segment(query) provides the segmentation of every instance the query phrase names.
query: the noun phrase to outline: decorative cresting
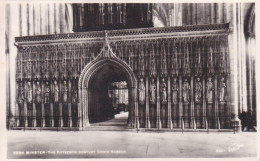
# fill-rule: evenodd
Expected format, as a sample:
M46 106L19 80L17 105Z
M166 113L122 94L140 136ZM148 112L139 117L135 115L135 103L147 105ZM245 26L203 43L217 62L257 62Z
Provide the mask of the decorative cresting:
M129 126L136 127L138 127L138 114L137 93L137 81L131 67L123 61L117 57L110 47L107 35L107 32L105 32L105 39L103 47L97 57L86 65L82 71L80 76L79 79L78 88L80 100L79 98L79 114L78 118L81 118L79 122L79 128L83 128L89 126L88 108L89 102L88 103L89 82L92 76L100 69L107 65L110 65L119 69L123 71L126 75L130 90L130 98L129 103L130 109L129 122L128 120Z

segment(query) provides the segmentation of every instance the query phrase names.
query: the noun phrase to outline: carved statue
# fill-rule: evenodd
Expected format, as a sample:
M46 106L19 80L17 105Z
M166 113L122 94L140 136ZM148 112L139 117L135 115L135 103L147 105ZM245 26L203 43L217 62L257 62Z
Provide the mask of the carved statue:
M67 102L68 98L68 90L67 83L68 82L64 81L63 90L63 102Z
M151 79L150 88L150 102L151 104L155 104L156 102L156 86L154 82L154 79Z
M50 101L49 102L50 94L50 87L48 82L47 81L44 89L44 103L49 103Z
M201 102L201 98L202 86L200 79L201 78L197 78L197 81L195 83L195 101L196 103L200 103Z
M162 104L168 103L167 102L167 86L164 80L164 78L162 78L162 81L160 86L161 100Z
M142 77L140 80L139 86L139 90L138 88L139 92L139 100L140 104L144 104L145 100L145 87Z
M55 79L54 84L54 102L57 102L55 103L59 102L59 88L57 84L57 82Z
M212 78L208 78L208 80L206 86L206 92L207 96L206 97L208 102L212 102L213 101L213 97L214 85L212 81Z
M190 100L190 86L186 78L184 79L183 88L183 99L184 103L188 103Z
M28 81L27 86L26 95L27 99L27 103L32 103L33 101L33 89L30 81Z
M179 89L177 79L175 78L173 79L172 90L172 99L173 103L178 103L178 93Z
M24 90L22 82L20 82L18 88L18 100L17 101L19 105L23 105L24 99Z
M226 89L226 85L224 81L224 77L222 77L221 80L219 87L219 100L220 102L224 102L225 100L225 96L226 92L225 94Z
M42 91L41 86L38 80L36 83L35 93L36 103L41 103L41 98L42 100L41 95Z

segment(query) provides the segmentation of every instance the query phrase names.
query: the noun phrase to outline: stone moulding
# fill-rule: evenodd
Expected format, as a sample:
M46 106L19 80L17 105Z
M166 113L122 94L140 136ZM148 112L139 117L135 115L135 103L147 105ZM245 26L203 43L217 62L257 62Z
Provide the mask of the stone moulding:
M84 32L74 33L61 34L45 35L32 36L16 37L15 40L18 46L19 45L45 44L59 43L87 41L92 42L102 42L106 32L110 41L132 40L137 39L148 39L148 38L152 39L172 37L183 37L200 36L228 34L230 28L229 23L224 23L226 24L195 25L179 26L171 27L151 28L131 29L103 31Z

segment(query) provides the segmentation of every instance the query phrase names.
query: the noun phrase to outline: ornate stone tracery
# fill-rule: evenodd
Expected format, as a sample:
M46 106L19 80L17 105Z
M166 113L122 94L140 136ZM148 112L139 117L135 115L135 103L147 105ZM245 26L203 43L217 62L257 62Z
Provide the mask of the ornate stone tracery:
M210 105L218 106L217 102L229 107L228 100L230 93L228 93L229 66L228 49L228 28L227 24L215 25L211 25L175 27L171 28L151 29L135 30L95 32L68 34L52 36L53 35L16 38L18 48L16 78L18 87L18 92L17 103L22 105L19 108L33 109L31 105L22 104L23 98L30 104L39 103L39 97L41 97L41 103L44 104L44 111L48 110L51 115L57 114L59 117L63 117L63 107L66 103L66 109L78 112L78 116L72 116L79 122L72 125L76 127L84 127L88 126L87 118L88 116L88 94L89 83L91 76L104 66L109 65L121 70L125 73L129 84L128 85L132 92L131 96L132 116L132 122L135 122L135 127L139 126L137 121L143 119L147 120L158 119L162 120L162 127L170 127L172 121L176 128L180 128L180 118L186 114L186 110L191 111L188 116L191 118L197 116L193 113L198 109L202 109L202 112L198 113L198 117L207 117L207 113L203 112ZM138 114L138 107L143 108L144 114ZM153 107L154 113L150 113L151 107ZM35 92L32 92L34 85L36 88ZM165 113L170 113L174 113L170 115L165 115ZM52 122L47 124L52 127ZM216 114L218 111L210 111ZM45 115L45 121L49 119ZM63 120L65 126L67 120ZM157 125L150 124L155 128ZM37 96L37 92L42 93ZM35 103L31 98L35 98ZM52 42L47 44L46 41Z

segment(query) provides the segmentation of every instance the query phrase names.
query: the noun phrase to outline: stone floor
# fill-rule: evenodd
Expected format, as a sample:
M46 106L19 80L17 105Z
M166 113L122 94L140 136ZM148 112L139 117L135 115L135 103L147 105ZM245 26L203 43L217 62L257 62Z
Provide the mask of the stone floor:
M181 132L163 132L165 133L147 132L113 131L78 131L74 132L70 131L61 131L57 132L53 131L22 131L15 130L7 132L8 152L8 158L12 159L21 158L153 158L151 157L159 158L189 158L194 157L198 158L219 157L256 157L256 143L257 132L244 132L235 134L230 132L213 132L209 133L197 132L187 132L182 134Z

